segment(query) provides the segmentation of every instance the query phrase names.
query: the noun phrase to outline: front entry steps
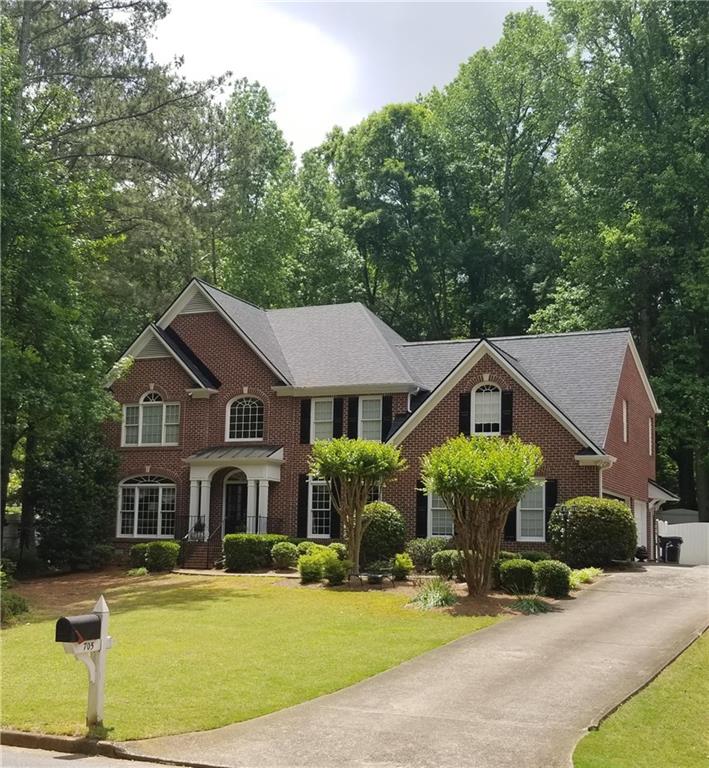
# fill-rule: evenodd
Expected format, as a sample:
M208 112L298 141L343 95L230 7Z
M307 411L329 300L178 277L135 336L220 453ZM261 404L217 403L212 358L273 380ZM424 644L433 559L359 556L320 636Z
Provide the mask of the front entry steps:
M214 568L215 562L221 556L221 551L212 546L207 542L184 542L182 557L179 567L187 569L209 570Z

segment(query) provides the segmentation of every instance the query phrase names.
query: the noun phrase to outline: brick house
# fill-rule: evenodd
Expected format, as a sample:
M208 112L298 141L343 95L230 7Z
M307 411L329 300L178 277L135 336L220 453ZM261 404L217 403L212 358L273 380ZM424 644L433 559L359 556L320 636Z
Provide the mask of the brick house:
M124 354L134 360L128 372L109 383L123 411L122 424L107 424L108 439L120 454L120 482L117 492L116 542L122 546L161 537L193 540L190 565L204 566L217 555L223 534L240 531L281 533L320 540L339 537L339 518L331 509L327 486L307 477L307 459L313 439L343 435L388 441L401 447L409 468L381 491L381 498L395 505L405 517L409 536L451 535L451 520L441 500L418 491L420 456L458 433L513 434L540 446L545 460L538 483L508 516L504 546L508 549L544 548L548 513L557 502L582 494L609 496L626 500L636 516L639 540L652 552L653 509L665 499L655 477L655 417L659 410L628 329L473 340L407 342L360 303L272 310L264 310L194 278L157 321L148 325Z

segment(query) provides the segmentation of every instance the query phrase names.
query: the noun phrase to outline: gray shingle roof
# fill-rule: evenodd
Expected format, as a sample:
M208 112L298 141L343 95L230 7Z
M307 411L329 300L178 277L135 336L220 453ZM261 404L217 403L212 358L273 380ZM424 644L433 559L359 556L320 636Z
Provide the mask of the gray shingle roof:
M628 328L577 333L493 338L491 342L508 356L508 361L550 400L595 443L600 447L604 444L618 382L628 343ZM399 346L399 350L411 369L428 389L434 389L461 360L474 348L478 340L410 343Z

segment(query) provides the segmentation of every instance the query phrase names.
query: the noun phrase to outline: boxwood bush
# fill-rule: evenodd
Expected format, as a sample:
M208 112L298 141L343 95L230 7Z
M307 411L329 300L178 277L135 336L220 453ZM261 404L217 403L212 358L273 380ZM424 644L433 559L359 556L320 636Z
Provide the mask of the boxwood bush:
M291 542L287 541L275 542L271 550L271 556L273 564L276 569L285 569L295 567L298 559L298 553L297 546Z
M463 576L463 564L458 550L446 549L434 553L432 557L432 566L434 571L440 576L446 579L455 579L460 580Z
M258 569L271 567L271 552L274 545L278 542L288 541L288 536L277 534L229 534L224 537L224 562L226 571L247 572Z
M347 560L347 548L345 544L338 542L334 542L330 544L329 543L328 548L335 552L340 560Z
M298 543L297 546L297 551L299 556L310 554L311 550L319 545L311 541L306 540Z
M129 565L133 568L145 567L146 563L147 551L148 543L139 543L131 546L129 552Z
M323 576L328 582L329 586L334 586L341 585L347 577L352 566L352 562L346 559L332 558L324 558L322 567L323 571Z
M520 559L528 560L532 562L538 562L548 560L554 560L553 556L548 552L534 550L528 551L522 551L516 556Z
M502 561L499 568L501 586L509 592L527 594L533 593L535 585L534 566L531 561L516 558Z
M337 567L332 563L342 564L344 561L339 560L336 552L326 546L314 544L309 553L299 557L298 562L298 569L303 583L308 583L322 580L325 576L326 567L329 574L335 574Z
M417 538L409 541L405 546L405 550L410 556L417 572L425 572L431 570L432 566L432 558L435 553L447 548L447 539L440 537L434 537L432 538Z
M145 564L149 572L169 571L175 568L177 563L180 551L180 544L176 541L152 541L147 546L146 559Z
M535 591L540 595L556 598L560 598L568 596L571 586L571 569L565 563L555 560L544 560L534 563L533 567L535 582Z
M400 581L404 581L414 568L413 562L409 554L405 553L399 553L395 555L392 566L392 575L395 580Z
M493 587L500 588L500 574L499 569L502 562L513 559L518 559L519 555L513 552L501 550L498 555L498 557L493 564L492 575Z
M362 539L360 555L361 563L366 564L376 561L390 558L403 550L405 542L405 523L402 515L393 505L384 502L376 501L365 505L365 515L369 522Z
M632 513L626 504L617 500L592 497L578 497L557 506L551 514L549 524L549 534L554 554L558 556L574 568L580 567L609 565L614 559L623 561L632 559L636 548L636 524Z

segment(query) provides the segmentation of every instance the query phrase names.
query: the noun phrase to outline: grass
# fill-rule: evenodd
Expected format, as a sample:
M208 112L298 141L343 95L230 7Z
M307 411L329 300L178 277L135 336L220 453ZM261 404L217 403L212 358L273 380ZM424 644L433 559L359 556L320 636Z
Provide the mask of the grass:
M650 685L630 700L601 725L599 730L589 734L579 743L574 754L574 768L656 768L660 766L673 766L677 768L704 768L709 762L709 740L707 736L707 713L709 709L709 635L704 635L687 650Z
M86 670L54 642L54 620L61 615L86 612L103 591L111 609L110 632L116 643L108 655L105 718L109 738L123 740L212 728L262 715L341 688L393 666L416 655L500 620L493 616L457 616L441 613L422 613L405 609L408 594L394 590L354 591L302 587L262 578L208 577L169 575L130 578L113 574L112 579L98 575L43 580L19 587L30 599L33 610L27 622L2 631L2 726L60 734L83 734L87 685Z

